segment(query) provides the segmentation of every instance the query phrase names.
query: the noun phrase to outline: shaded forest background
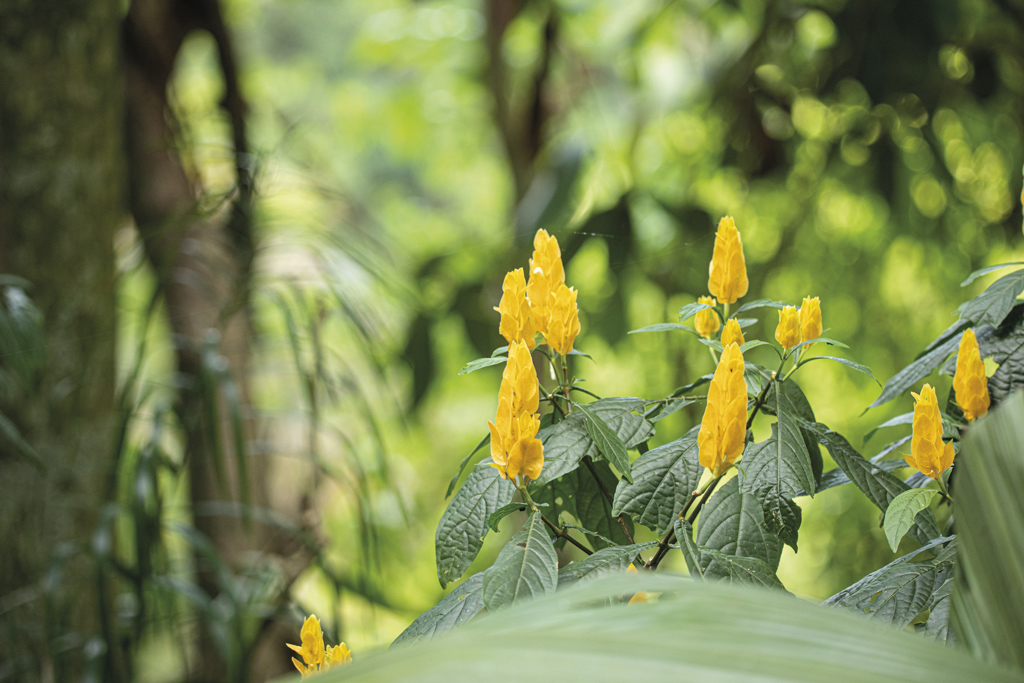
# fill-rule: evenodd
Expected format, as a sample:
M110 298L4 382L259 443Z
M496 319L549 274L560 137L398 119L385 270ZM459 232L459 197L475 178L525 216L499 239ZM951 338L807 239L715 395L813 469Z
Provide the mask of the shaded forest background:
M504 272L525 262L538 227L557 234L581 310L580 373L596 394L662 397L712 367L706 350L690 336L626 334L631 329L674 319L679 306L705 293L715 223L729 213L742 231L753 293L777 300L821 297L825 328L884 381L954 319L957 304L989 283L958 284L976 267L1019 259L1024 120L1024 5L1017 0L730 1L257 2L253 0L9 0L0 9L0 465L0 680L64 680L72 670L97 680L263 680L285 672L302 613L317 612L331 637L358 652L386 644L438 597L432 540L449 479L486 431L497 388L496 369L458 377L459 367L501 345L495 311ZM818 601L892 559L872 507L851 490L807 501L798 555L786 549L779 577L796 594ZM907 404L862 413L879 389L867 379L827 365L805 389L824 422L858 440ZM700 419L696 407L659 423L658 444L679 436ZM869 456L898 434L882 431L863 448ZM477 563L488 564L504 540L493 535Z

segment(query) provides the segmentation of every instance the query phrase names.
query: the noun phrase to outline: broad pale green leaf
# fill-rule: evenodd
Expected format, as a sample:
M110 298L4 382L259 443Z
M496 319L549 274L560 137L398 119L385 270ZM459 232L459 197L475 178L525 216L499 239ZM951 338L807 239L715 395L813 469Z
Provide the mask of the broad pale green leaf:
M622 546L606 547L581 560L571 562L558 571L558 584L559 588L567 586L586 578L590 580L607 573L624 572L643 550L656 546L657 542L649 542Z
M518 503L510 503L499 508L488 516L487 520L487 524L490 529L495 532L499 532L499 524L502 519L516 512L525 511L528 506L524 503L520 502Z
M868 376L878 384L881 385L873 375L870 369L866 366L844 358L831 356L813 356L801 360L801 366L815 360L829 360L834 361Z
M712 308L713 307L702 303L695 302L693 303L685 304L679 309L678 318L680 322L686 321L700 311Z
M718 551L730 556L753 557L761 560L775 571L781 555L782 542L766 528L761 501L755 495L740 490L738 478L734 478L723 485L711 497L700 515L697 525L696 543L704 549ZM702 551L701 562L706 578L724 578L730 575L728 568L718 566L715 559Z
M884 530L891 549L895 552L902 538L914 524L914 520L917 514L928 508L937 493L934 489L912 488L896 496L890 503L885 512L884 521Z
M445 497L446 499L451 496L459 479L473 456L482 448L490 444L490 436L488 432L467 457L466 455L461 462L457 472L450 481Z
M961 283L961 287L965 287L969 285L979 278L996 271L1009 267L1020 265L1024 265L1024 262L1011 262L1008 263L990 266L974 271Z
M836 463L875 506L884 512L895 497L909 488L905 483L876 464L864 459L848 442L842 435L830 430L823 430L819 436L820 441L829 451ZM941 535L934 517L931 512L926 510L919 514L911 531L917 541L924 545Z
M893 630L841 610L828 610L779 593L740 586L702 583L660 572L641 572L638 576L608 575L477 619L434 640L377 652L357 653L352 664L320 674L317 682L466 683L491 680L514 664L516 681L633 681L641 674L645 681L780 681L806 683L961 683L966 680L1005 683L1020 681L1020 671L1004 669L916 635ZM639 590L661 594L657 603L622 605L621 597Z
M491 357L489 358L481 358L469 362L457 373L460 375L468 374L480 369L497 365L501 365L507 363L507 357Z
M936 368L942 365L946 358L957 349L960 339L960 333L970 325L965 321L961 320L950 327L934 340L917 359L894 375L885 385L880 395L869 407L877 407L901 395L914 384L928 375Z
M991 284L983 293L961 305L958 310L962 320L974 325L991 325L996 326L1001 323L1016 303L1017 298L1024 290L1024 270L1019 270L1001 277Z
M518 601L541 595L554 590L558 579L557 557L541 518L540 512L531 515L523 530L517 532L499 554L492 566L483 572L482 589L483 602L488 610L495 610Z
M465 580L435 606L421 615L404 631L395 640L392 645L432 639L437 634L446 632L470 620L483 610L482 589L483 573L478 573Z
M900 628L904 628L932 606L941 596L936 593L953 574L956 558L955 541L950 537L942 537L929 544L890 563L825 601L826 605L842 606ZM928 551L938 552L937 556L929 560L911 561Z
M442 587L459 578L474 560L488 531L487 518L500 507L510 502L515 492L514 484L501 478L496 469L490 466L488 462L482 462L477 464L463 485L455 494L440 520L435 539L435 547L438 578Z
M626 446L616 433L608 426L600 416L578 403L573 404L584 416L584 422L587 433L597 446L599 451L628 481L632 481L630 462L627 452Z
M663 535L670 530L683 506L698 485L703 469L698 461L697 435L700 426L693 428L682 438L651 450L641 456L633 464L633 483L620 481L615 492L612 512L616 515L627 514L640 523Z
M676 323L660 323L629 331L629 334L633 334L653 332L676 331L684 331L692 333L696 333L693 328Z
M976 653L1024 670L1024 612L1020 605L1020 596L1024 594L1024 489L1024 419L1024 394L1016 392L973 426L965 438L962 455L957 461L954 497L954 511L960 545L962 565L953 597L955 632Z

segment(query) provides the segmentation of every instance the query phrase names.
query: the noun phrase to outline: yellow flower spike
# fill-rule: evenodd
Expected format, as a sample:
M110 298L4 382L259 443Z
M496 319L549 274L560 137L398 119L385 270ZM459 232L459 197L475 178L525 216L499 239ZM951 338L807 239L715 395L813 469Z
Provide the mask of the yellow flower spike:
M343 642L334 647L327 647L325 655L324 669L329 669L335 666L344 665L352 662L351 652L345 643Z
M710 339L719 331L721 324L719 318L715 311L709 308L701 310L696 314L695 323L695 329L703 338ZM710 296L703 296L698 298L698 303L713 306L717 304L716 300Z
M737 344L731 344L724 349L710 384L707 404L698 436L699 464L709 469L714 477L718 477L732 466L743 453L746 439L747 395L744 377L744 360Z
M557 239L542 229L535 234L533 255L530 260L529 282L527 286L527 293L534 316L534 326L548 338L548 321L550 317L550 298L565 281L564 269Z
M319 620L314 614L306 618L300 631L301 646L286 644L291 649L301 655L304 662L304 667L295 657L291 658L295 666L304 677L309 674L319 670L325 659L325 651L322 631Z
M954 449L952 443L943 443L942 438L943 430L941 416L934 388L926 383L919 394L911 393L916 400L913 418L913 432L911 444L911 453L905 456L908 464L932 479L939 479L943 471L952 465L954 457Z
M986 414L990 405L990 400L984 362L982 361L978 344L973 329L966 329L960 341L953 384L957 403L968 420L974 420Z
M796 307L791 306L787 306L779 311L779 322L775 334L775 338L786 351L800 343L800 324L799 315Z
M735 318L731 318L726 323L722 332L721 341L723 347L727 347L731 343L741 347L745 342L739 323Z
M545 334L547 342L551 349L560 355L565 356L572 352L574 342L581 329L579 321L576 290L561 283L550 298L549 317Z
M749 286L740 235L732 216L725 216L720 221L717 228L712 260L709 267L708 289L720 303L731 304L746 294Z
M499 405L494 422L488 422L490 433L492 466L497 469L503 478L510 480L521 474L530 479L538 478L543 465L543 448L541 442L535 438L539 428L539 418L536 414L539 407L539 384L529 349L524 341L510 343L509 355L499 392Z
M535 331L534 317L527 299L527 286L522 267L506 274L503 284L503 294L498 307L493 308L501 314L499 331L509 344L515 341L522 341L526 343L529 349L533 349L535 344Z
M819 338L823 332L820 305L820 301L818 297L805 297L799 310L800 338L800 343L814 339Z

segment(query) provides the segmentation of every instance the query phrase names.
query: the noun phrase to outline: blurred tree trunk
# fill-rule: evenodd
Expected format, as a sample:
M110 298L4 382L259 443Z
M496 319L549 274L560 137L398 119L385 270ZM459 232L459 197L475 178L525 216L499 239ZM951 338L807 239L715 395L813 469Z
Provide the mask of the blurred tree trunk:
M287 587L309 561L299 544L272 527L239 517L244 508L273 508L268 491L269 467L267 457L249 457L246 445L254 435L249 412L248 364L253 333L249 305L249 287L254 248L251 223L252 171L245 133L245 103L240 94L233 51L217 0L134 0L125 22L130 203L145 249L161 283L170 327L174 335L179 379L177 412L185 433L195 527L210 540L231 573L260 564L282 572L285 589L276 596L279 605L287 598ZM236 162L237 185L224 210L204 216L198 205L202 192L197 179L188 175L175 143L176 121L167 97L176 57L186 37L195 30L206 30L216 42L225 89L221 105L231 124ZM250 653L216 651L209 635L200 635L199 668L190 674L193 680L219 681L248 669L254 682L274 678L292 669L285 642L296 637L280 620L265 620ZM225 591L220 573L197 552L197 582L212 601Z
M18 275L32 283L29 292L44 316L45 349L24 349L25 353L45 352L45 359L32 387L5 387L0 413L9 418L45 463L45 473L19 455L9 438L0 438L0 600L8 601L0 631L0 672L19 680L79 680L101 663L103 651L87 638L103 630L96 568L91 559L90 538L98 525L106 478L112 466L115 446L115 284L114 231L123 219L122 81L119 56L120 0L4 0L0 10L0 273Z

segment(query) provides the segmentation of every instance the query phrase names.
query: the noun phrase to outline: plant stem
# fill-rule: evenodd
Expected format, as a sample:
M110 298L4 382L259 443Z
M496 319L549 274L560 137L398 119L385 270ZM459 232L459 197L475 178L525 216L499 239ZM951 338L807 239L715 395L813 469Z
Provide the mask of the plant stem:
M549 520L542 514L541 515L542 520L557 537L562 538L581 550L588 555L594 554L592 551L574 539L562 529L558 527Z
M702 488L694 490L689 497L681 510L678 517L682 520L695 499L702 494L705 494L698 508L704 504L717 483L721 480L722 476L709 480ZM646 569L656 569L658 565L667 553L670 545L674 539L675 533L673 528L663 537L659 543L659 547L654 556L644 565ZM689 520L691 524L696 515L696 510L693 518Z
M600 478L589 456L584 456L583 462L592 475L599 488L608 502L610 507L613 503L613 497L600 479ZM630 544L634 543L633 537L628 528L622 515L618 515L617 519L625 534Z

